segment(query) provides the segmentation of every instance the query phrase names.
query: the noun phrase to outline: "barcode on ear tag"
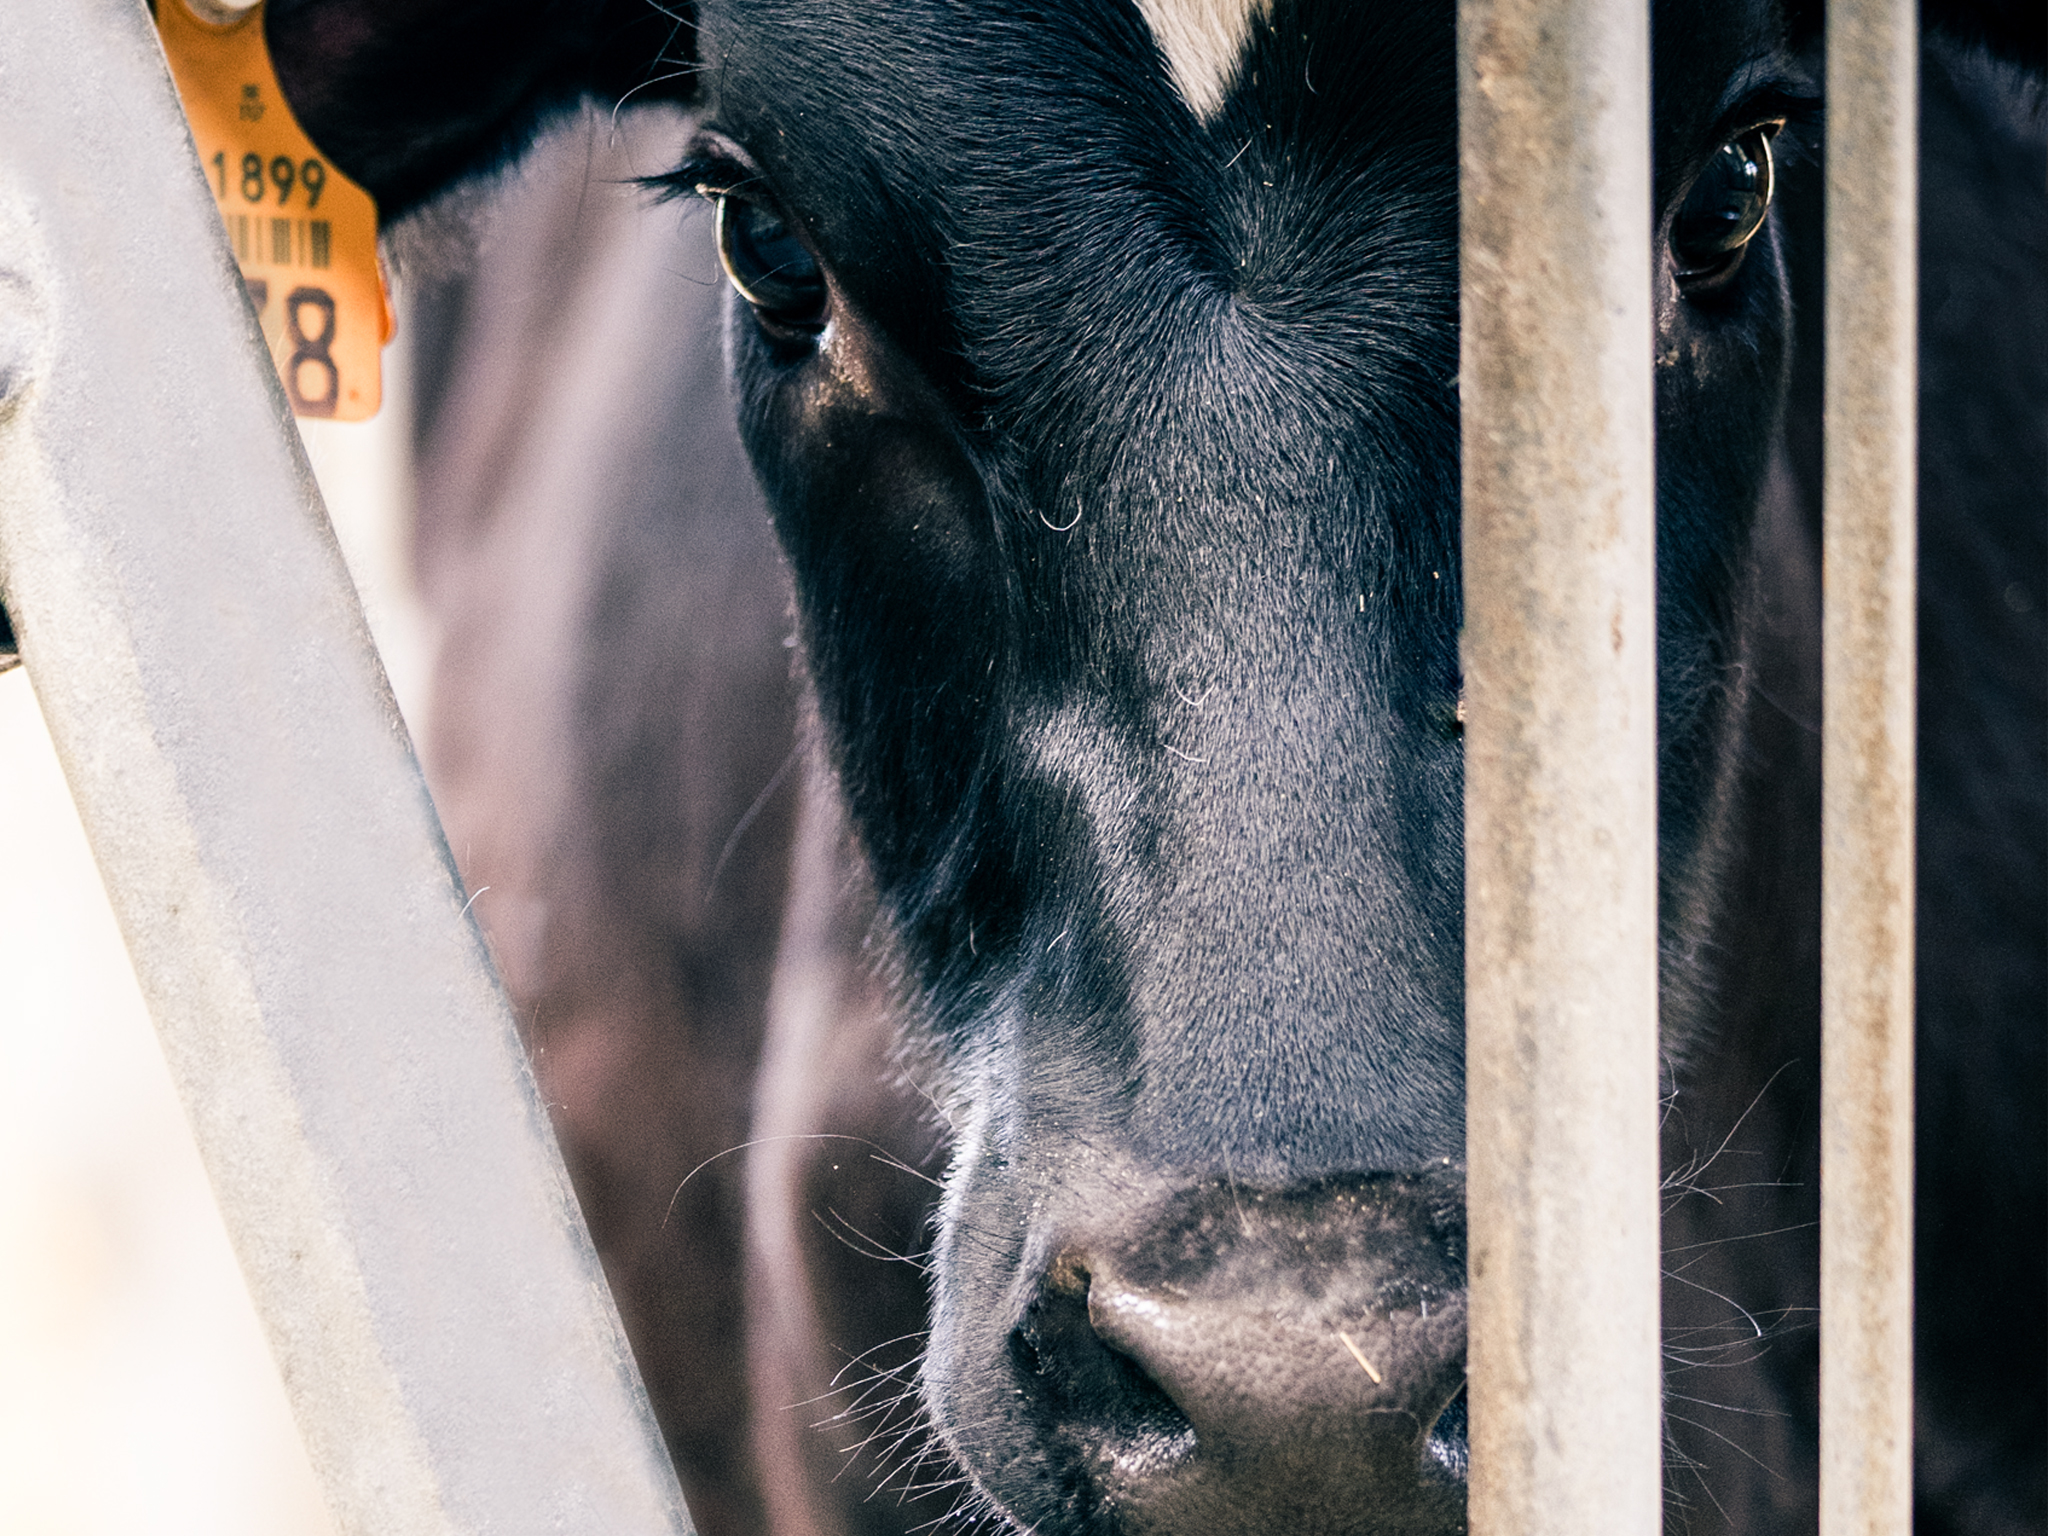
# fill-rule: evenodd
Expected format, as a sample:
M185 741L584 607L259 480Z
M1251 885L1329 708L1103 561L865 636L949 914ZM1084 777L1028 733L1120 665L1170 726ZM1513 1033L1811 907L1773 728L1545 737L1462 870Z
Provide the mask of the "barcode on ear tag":
M381 399L380 353L395 324L377 259L375 206L369 194L340 174L308 140L279 89L267 48L261 3L243 13L218 12L204 0L156 0L157 22L166 56L240 270L292 408L297 415L359 422L375 414Z

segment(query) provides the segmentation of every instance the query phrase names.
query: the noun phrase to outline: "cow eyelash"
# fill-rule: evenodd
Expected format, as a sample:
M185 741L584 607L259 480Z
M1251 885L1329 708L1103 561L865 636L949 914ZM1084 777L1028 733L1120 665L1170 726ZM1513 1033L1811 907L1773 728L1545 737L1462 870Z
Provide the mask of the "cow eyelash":
M822 333L830 312L830 288L819 260L802 235L800 225L785 213L757 173L731 156L712 153L689 157L677 170L653 181L668 196L692 193L711 202L716 211L716 240L720 263L731 286L748 303L764 336L780 348L808 347Z
M730 194L763 194L765 190L762 177L753 168L727 154L708 151L690 153L676 169L661 176L648 178L648 183L667 196L676 197L694 195L709 198Z

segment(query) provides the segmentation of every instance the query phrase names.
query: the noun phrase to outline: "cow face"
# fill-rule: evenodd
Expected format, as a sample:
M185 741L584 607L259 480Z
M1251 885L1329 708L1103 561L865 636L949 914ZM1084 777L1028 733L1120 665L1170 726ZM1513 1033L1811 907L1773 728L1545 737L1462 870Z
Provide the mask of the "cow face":
M1452 7L1283 1L1267 6L716 3L699 13L701 127L677 181L718 203L742 427L790 558L822 721L955 1115L956 1155L940 1235L926 1393L939 1428L996 1503L1037 1529L1459 1529L1462 1524L1463 1141L1455 73ZM1773 142L1807 91L1764 7L1671 5L1662 12L1657 126L1664 858L1676 929L1708 919L1699 893L1736 579L1782 406L1787 308L1778 237L1768 218Z

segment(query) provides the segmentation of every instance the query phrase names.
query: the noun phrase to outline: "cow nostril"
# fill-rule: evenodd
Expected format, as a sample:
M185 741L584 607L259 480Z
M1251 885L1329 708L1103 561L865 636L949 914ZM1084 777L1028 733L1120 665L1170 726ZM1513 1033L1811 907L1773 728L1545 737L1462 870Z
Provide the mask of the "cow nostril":
M1359 1532L1361 1536L1456 1536L1466 1530L1465 1259L1458 1179L1434 1174L1344 1175L1269 1192L1220 1178L1181 1190L1110 1232L1075 1233L1039 1274L1028 1303L1003 1332L1002 1435L987 1451L991 1483L1016 1487L1031 1529L1286 1535L1302 1530Z
M1470 1460L1468 1399L1466 1389L1462 1388L1438 1416L1425 1439L1422 1461L1422 1471L1425 1481L1463 1485L1468 1481Z
M1057 1277L1042 1290L1009 1338L1009 1353L1024 1395L1055 1435L1072 1443L1088 1458L1114 1467L1127 1476L1158 1471L1192 1453L1196 1442L1193 1426L1174 1401L1139 1361L1102 1339L1088 1317L1087 1273Z

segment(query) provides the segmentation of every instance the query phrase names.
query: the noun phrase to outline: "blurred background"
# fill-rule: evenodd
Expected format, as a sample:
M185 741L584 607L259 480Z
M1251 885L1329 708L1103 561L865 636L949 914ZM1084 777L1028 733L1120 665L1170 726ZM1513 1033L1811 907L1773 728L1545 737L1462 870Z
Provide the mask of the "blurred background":
M0 676L0 1534L23 1536L330 1536L329 1524L38 711L24 668ZM386 352L385 408L368 424L301 422L301 430L399 700L417 735L431 645L410 584L410 395L402 305L399 338Z

